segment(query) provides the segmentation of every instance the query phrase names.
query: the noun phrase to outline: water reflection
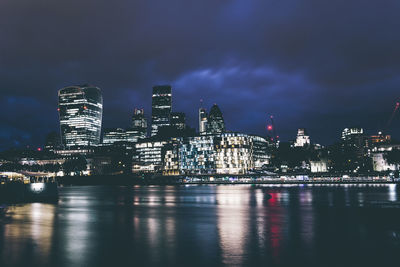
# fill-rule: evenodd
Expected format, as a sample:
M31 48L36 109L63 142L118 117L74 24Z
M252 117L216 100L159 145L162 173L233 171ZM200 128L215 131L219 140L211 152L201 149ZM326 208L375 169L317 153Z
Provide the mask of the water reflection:
M58 205L39 203L11 206L7 212L9 219L0 219L0 266L110 266L114 265L135 266L354 266L381 266L388 262L397 262L400 258L397 252L400 248L400 204L397 197L399 188L394 185L326 185L294 185L257 187L244 185L220 186L192 186L70 187L61 189Z

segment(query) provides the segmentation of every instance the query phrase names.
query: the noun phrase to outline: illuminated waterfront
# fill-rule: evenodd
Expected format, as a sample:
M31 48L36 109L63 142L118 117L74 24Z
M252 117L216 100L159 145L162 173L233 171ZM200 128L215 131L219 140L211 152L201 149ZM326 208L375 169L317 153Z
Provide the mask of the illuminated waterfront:
M58 205L37 203L11 206L0 220L0 266L208 266L385 266L394 265L400 260L400 217L399 186L392 184L365 184L349 185L217 185L157 186L114 187L97 186L60 188L60 199ZM273 198L268 199L268 192Z

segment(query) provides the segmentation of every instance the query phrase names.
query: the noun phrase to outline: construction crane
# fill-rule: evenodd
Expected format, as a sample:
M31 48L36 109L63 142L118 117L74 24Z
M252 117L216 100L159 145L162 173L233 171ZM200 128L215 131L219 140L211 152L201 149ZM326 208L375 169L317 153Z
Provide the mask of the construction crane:
M274 118L271 114L270 117L269 116L271 122L272 123L267 125L267 130L270 134L270 136L273 136L269 138L271 139L270 140L275 143L278 143L279 136L277 135L276 128L274 122Z
M391 125L392 122L398 111L400 107L400 102L398 102L400 101L396 102L396 104L392 113L386 125L385 131L386 130L388 130Z

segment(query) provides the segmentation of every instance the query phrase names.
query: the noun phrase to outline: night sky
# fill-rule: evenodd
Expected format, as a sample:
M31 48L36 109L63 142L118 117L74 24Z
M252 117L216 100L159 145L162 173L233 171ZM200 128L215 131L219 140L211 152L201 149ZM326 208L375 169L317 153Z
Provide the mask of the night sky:
M64 86L86 83L96 85L102 89L104 101L103 127L128 127L134 107L143 107L149 118L151 113L151 87L158 84L171 84L173 88L173 110L186 112L190 126L197 128L197 114L201 98L208 110L215 102L221 107L228 130L265 135L266 118L272 113L275 117L278 133L283 140L294 139L298 127L307 128L313 142L328 144L336 141L344 127L361 126L370 134L385 126L400 95L400 0L284 0L200 0L125 0L108 1L98 0L1 0L0 8L0 149L30 145L35 147L42 145L46 134L58 130L57 91ZM400 114L394 120L388 132L400 140Z

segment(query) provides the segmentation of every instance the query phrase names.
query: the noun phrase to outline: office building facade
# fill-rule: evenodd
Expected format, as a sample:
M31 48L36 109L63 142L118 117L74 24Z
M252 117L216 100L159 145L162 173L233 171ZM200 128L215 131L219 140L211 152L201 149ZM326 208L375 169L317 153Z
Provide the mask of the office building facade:
M94 86L85 85L81 86L68 86L58 91L60 124L61 140L63 145L66 149L70 149L78 147L86 147L97 146L100 142L101 135L102 117L103 101L100 89Z
M215 103L210 110L207 123L207 133L210 134L217 134L224 133L225 131L225 125L222 113L218 106Z
M171 86L167 85L162 86L154 86L152 96L152 121L151 136L157 135L160 127L166 126L170 126L171 113L172 107L172 95Z
M147 137L147 120L144 114L144 109L135 109L132 118L132 123L131 127L127 131L130 135L133 140L133 142L136 142Z
M207 112L205 108L200 108L199 111L199 131L200 135L202 135L206 134L207 130L207 126L208 116Z

